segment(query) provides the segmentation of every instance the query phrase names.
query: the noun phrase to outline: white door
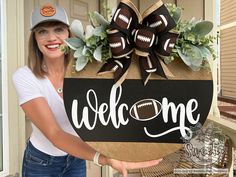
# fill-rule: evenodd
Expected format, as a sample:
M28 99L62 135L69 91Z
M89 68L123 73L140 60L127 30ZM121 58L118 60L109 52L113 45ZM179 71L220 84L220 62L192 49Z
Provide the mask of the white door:
M87 1L89 0L25 0L25 37L25 44L29 43L28 42L28 39L30 34L29 31L30 27L29 18L33 8L36 7L43 5L41 4L49 3L53 4L57 3L61 6L64 7L68 14L68 17L71 23L74 19L78 19L81 20L84 25L85 25L89 24L88 13L91 11L99 11L99 0ZM97 166L96 166L91 162L87 162L87 177L101 177L101 168ZM28 119L26 119L26 134L27 132L26 138L30 135L31 130L30 125L30 123ZM28 55L27 48L27 44L25 49L26 56Z

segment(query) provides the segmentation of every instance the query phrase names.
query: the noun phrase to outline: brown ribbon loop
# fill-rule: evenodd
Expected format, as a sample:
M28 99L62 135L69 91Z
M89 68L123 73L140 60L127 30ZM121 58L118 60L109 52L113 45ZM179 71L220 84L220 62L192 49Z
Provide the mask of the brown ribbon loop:
M131 33L133 32L140 22L142 18L138 10L132 2L128 0L121 0L115 13L113 16L111 23L111 28L114 28L127 35L129 36L127 37L131 37Z
M165 32L167 33L163 33L163 34L158 36L158 42L154 47L154 49L159 55L164 56L169 56L171 52L174 47L175 44L178 37L178 34L169 32Z
M155 42L157 39L155 34L155 30L149 27L143 25L139 25L137 29L134 34L135 53L139 56L148 56L151 51L152 51L152 47L153 47Z
M130 41L126 36L126 35L122 33L117 30L109 30L107 31L109 44L112 54L113 58L121 58L126 56L133 52L133 46L132 46Z
M170 74L171 73L161 60L161 56L169 56L174 46L178 36L178 34L169 32L172 28L173 29L176 25L162 1L160 0L144 12L143 16L143 20L140 25L141 18L140 14L137 9L131 1L127 0L121 0L121 1L112 19L111 23L110 28L107 32L110 46L113 58L109 59L103 66L99 71L98 74L104 74L110 72L114 72L114 79L116 84L121 84L124 80L128 71L128 69L131 63L131 57L133 50L137 56L138 54L141 77L145 86L148 81L151 73L155 73L167 79L166 73Z

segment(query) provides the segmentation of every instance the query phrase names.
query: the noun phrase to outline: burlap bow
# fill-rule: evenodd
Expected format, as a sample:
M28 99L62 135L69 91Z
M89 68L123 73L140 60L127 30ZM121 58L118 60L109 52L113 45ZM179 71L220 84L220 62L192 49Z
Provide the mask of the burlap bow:
M155 73L167 79L166 72L170 73L161 58L161 56L169 56L174 46L178 36L178 34L169 31L176 26L175 22L170 15L167 9L161 0L157 2L144 12L143 17L141 17L140 13L132 2L128 0L121 0L121 1L112 19L110 27L107 31L110 46L112 54L112 58L107 61L102 67L97 74L103 74L113 72L114 74L114 79L116 84L121 84L124 80L127 74L131 62L133 51L135 51L135 53L138 57L140 68L141 76L145 86L151 74L151 73Z

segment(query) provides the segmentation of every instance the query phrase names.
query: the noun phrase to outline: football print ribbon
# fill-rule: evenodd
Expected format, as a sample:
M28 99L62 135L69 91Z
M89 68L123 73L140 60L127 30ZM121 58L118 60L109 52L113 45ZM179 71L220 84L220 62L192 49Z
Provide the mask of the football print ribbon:
M129 67L131 63L132 54L135 53L138 57L141 76L145 86L151 74L151 73L155 73L167 79L166 73L171 73L165 65L160 56L169 56L174 46L178 36L178 34L169 31L176 26L175 22L170 15L167 9L161 0L160 0L154 4L144 12L143 17L141 17L140 13L132 2L128 0L121 0L121 1L112 19L111 24L111 28L107 31L109 43L111 50L112 54L112 58L107 61L98 72L98 74L103 74L113 72L114 74L114 79L116 84L121 84L124 80L128 72Z

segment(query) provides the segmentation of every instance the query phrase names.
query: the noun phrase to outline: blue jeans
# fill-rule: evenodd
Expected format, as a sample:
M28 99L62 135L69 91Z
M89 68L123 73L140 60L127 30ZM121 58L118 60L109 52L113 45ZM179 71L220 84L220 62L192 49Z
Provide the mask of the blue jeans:
M86 177L86 164L85 160L80 159L74 157L70 155L62 156L52 156L40 151L34 147L30 141L28 141L27 146L25 150L23 162L22 173L22 177Z

